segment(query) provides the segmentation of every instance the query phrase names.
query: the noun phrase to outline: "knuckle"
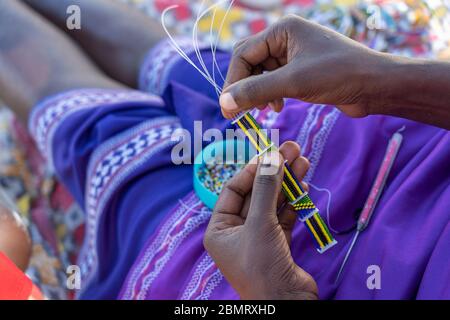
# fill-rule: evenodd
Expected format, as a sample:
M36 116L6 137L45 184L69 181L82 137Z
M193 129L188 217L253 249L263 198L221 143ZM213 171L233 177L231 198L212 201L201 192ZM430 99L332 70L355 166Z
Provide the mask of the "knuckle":
M280 22L282 24L285 26L290 26L299 22L299 16L296 15L292 13L291 13L289 14L288 14L281 19Z
M248 39L242 39L238 41L233 45L233 53L237 53L238 51L247 40Z
M237 187L235 186L239 186L237 175L233 177L229 180L224 183L223 188L225 190L235 191L233 190Z
M238 43L233 46L233 51L232 49L233 54L231 55L235 56L233 57L240 56L240 54L242 51L241 45Z
M289 14L285 16L280 20L278 25L280 29L286 31L294 33L304 24L305 20L301 17L297 15L293 14Z
M277 175L258 175L255 180L256 185L257 185L263 188L270 187L271 187L277 184L279 179L279 176Z
M246 193L239 179L235 178L235 179L226 183L225 188L238 195L243 198L246 196Z
M242 39L235 43L233 47L233 56L235 56L240 57L244 55L246 50L247 50L248 44L248 40L252 38L250 37L248 38Z

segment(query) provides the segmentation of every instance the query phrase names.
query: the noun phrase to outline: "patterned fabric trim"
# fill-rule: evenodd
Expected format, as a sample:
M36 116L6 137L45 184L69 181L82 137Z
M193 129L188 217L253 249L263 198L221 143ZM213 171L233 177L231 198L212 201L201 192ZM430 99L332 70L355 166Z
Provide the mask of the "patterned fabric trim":
M195 267L193 275L181 296L181 300L205 300L209 299L211 295L215 288L219 285L223 278L223 276L216 266L214 262L210 256L205 252L199 263Z
M96 272L98 260L97 247L97 232L102 215L106 214L107 206L111 198L129 177L152 158L157 153L175 144L171 139L172 133L181 127L178 117L162 117L147 121L109 140L103 144L95 151L90 160L88 170L85 200L86 220L85 241L79 259L84 287L86 288Z
M126 282L121 295L121 299L131 300L132 299L143 300L147 297L155 280L173 256L182 243L199 227L208 221L212 212L204 206L196 196L194 192L190 192L173 210L168 216L168 218L158 229L154 237L149 243L138 259L138 264L134 266Z
M311 143L312 145L311 151L308 156L311 166L306 176L305 177L305 181L311 181L318 165L321 159L322 153L328 139L329 135L337 120L341 112L337 109L333 109L330 113L326 114L323 119L323 124L314 136Z
M263 128L268 130L272 129L273 126L278 118L279 114L268 108L265 109L261 111L261 110L254 108L250 113L262 126Z
M322 105L318 105L314 107L308 107L307 110L307 116L301 128L298 136L296 141L297 141L302 148L303 149L306 147L307 141L313 126L317 123L318 116L323 109L325 107Z
M302 148L303 154L305 156L310 160L310 168L304 179L305 182L310 182L321 159L322 153L328 139L329 135L341 113L337 108L327 108L323 105L313 107L309 107L307 111L307 116L299 132L299 134L296 140Z
M125 90L87 89L80 89L66 92L52 97L38 104L33 110L30 118L29 129L36 142L41 153L46 159L51 169L53 169L53 155L52 146L54 134L59 127L70 115L83 109L100 107L106 104L111 104L127 102L131 103L136 102L141 102L162 103L161 98L148 94L137 91Z
M161 96L169 81L169 74L173 66L178 62L183 59L175 49L169 38L161 41L158 45L151 49L145 59L140 71L139 80L139 89L156 95ZM180 49L185 52L188 56L195 51L192 45L192 39L187 37L174 38ZM209 45L201 43L199 45L199 50L209 48Z

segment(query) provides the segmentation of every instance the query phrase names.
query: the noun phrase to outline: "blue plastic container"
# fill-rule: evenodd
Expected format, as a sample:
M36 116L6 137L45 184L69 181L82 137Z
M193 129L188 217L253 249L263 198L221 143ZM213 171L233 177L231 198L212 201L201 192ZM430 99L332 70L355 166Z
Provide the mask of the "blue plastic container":
M215 142L210 144L199 153L195 159L194 166L193 184L196 194L199 198L209 209L213 209L218 199L219 195L209 189L200 181L198 173L201 167L212 158L216 158L216 160L226 161L230 163L237 160L248 162L251 156L251 149L248 142L241 140L222 140L224 141Z

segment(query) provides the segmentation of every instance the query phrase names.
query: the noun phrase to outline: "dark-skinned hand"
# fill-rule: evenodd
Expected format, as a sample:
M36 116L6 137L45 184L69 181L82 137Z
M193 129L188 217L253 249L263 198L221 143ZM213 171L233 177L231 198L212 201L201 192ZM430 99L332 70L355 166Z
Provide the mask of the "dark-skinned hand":
M300 156L300 149L298 145L292 142L286 142L280 148L280 153L276 152L266 153L262 159L248 164L234 177L226 184L216 205L204 238L205 247L227 280L239 294L242 299L317 299L318 295L316 284L312 277L297 265L293 260L290 249L291 236L297 217L291 206L285 203L285 198L281 192L281 185L283 177L283 164L286 159L299 179L303 178L309 168L309 163L306 158Z
M382 60L382 55L332 30L294 15L289 15L262 32L238 42L235 47L220 102L224 116L230 118L237 112L255 107L262 108L269 105L278 113L283 107L283 98L295 98L314 103L326 103L336 105L351 116L361 117L369 114L367 101L371 99L376 91L376 87L367 85L372 71L378 69Z
M450 108L448 102L450 98L450 62L430 59L409 58L375 51L330 29L294 15L289 15L260 33L238 42L235 47L220 100L222 112L229 119L239 112L256 107L262 109L268 105L278 113L284 106L283 98L293 98L312 103L335 105L350 117L363 117L369 115L390 115L433 125L450 130Z

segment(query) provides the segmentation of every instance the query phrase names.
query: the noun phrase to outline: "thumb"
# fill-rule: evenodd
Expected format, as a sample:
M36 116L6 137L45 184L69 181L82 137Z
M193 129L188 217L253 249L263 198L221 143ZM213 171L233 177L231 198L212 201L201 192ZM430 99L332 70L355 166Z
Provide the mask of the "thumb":
M250 228L254 228L259 231L263 225L270 225L278 223L277 214L277 203L281 188L283 176L283 165L284 161L282 155L276 151L272 151L264 154L263 158L259 163L256 175L254 180L250 205L246 222Z
M220 99L220 104L225 114L235 114L252 108L256 106L267 105L269 102L278 100L288 96L288 89L294 85L288 83L286 66L285 66L271 72L267 72L260 75L255 75L236 82L226 88Z

